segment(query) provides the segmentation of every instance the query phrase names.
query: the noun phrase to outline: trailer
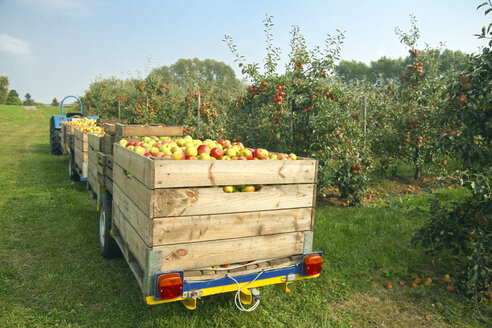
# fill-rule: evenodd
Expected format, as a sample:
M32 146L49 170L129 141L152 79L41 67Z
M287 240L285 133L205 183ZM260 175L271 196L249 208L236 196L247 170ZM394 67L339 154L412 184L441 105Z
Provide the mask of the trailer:
M127 126L116 123L111 148L111 166L111 187L100 182L98 192L100 253L107 258L123 255L140 286L145 303L151 305L180 301L189 309L196 309L197 300L206 296L228 292L235 292L235 305L242 311L252 311L259 305L259 287L273 285L287 292L294 281L316 278L321 273L323 258L321 252L313 252L312 247L318 162L314 159L251 161L222 161L218 160L178 161L162 158L147 158L120 145L118 140L131 136L182 136L182 127ZM258 192L224 193L223 185L262 185ZM98 169L104 173L104 183L108 171L105 166ZM99 158L99 154L89 154L89 158Z

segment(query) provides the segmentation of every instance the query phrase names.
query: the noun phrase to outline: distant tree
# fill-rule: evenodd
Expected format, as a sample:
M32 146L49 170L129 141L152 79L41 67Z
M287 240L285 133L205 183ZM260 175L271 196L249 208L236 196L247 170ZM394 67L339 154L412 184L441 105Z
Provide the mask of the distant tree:
M162 66L153 70L149 75L157 75L166 83L182 84L181 85L189 83L190 81L199 86L237 86L241 83L236 77L234 70L225 63L210 59L201 60L197 58L192 59L180 59L175 63L170 66Z
M0 104L4 104L6 103L8 91L9 81L7 76L0 76Z
M372 61L370 67L373 82L374 81L381 80L381 81L398 80L401 76L402 72L405 68L405 64L404 60L400 58L398 59L394 59L388 58L384 56L376 61Z
M372 80L371 72L371 68L363 62L358 62L354 60L350 61L343 60L339 64L335 69L336 74L343 80L347 82L354 80Z
M341 61L335 70L336 74L343 80L347 82L355 80L365 80L371 83L375 83L379 81L383 83L390 81L395 81L399 79L408 65L413 65L412 59L408 56L404 58L393 59L386 57L382 57L376 61L372 61L369 66L364 63L355 61ZM428 48L421 51L421 54L433 58L432 60L436 66L437 73L443 77L446 73L459 71L468 61L468 56L460 51L455 51L447 49L443 50L439 49Z
M11 89L8 93L6 103L8 105L22 105L22 101L21 101L17 92L15 89Z
M27 106L31 106L34 105L34 102L30 94L28 93L26 93L25 96L25 100L23 101L23 105Z
M56 107L60 105L60 104L57 99L56 97L54 98L53 99L51 105L51 106L55 106Z

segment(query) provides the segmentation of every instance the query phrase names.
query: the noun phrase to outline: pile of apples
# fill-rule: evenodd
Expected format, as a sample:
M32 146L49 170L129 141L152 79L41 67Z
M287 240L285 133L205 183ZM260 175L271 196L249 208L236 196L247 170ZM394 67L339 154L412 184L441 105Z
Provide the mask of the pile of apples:
M154 137L133 138L120 140L119 144L146 157L154 157L171 158L175 160L298 160L295 154L276 153L270 152L265 149L259 148L254 149L245 147L241 142L230 143L232 141L220 139L216 141L209 139L203 140L194 139L190 136L185 136L181 138L161 137Z
M104 136L104 131L103 127L99 126L97 126L97 122L96 119L88 118L84 117L84 118L72 121L64 122L61 123L66 124L73 126L74 126L78 129L83 132L86 132L93 133L100 137Z
M105 133L103 127L97 126L85 126L78 129L83 132L87 132L95 134L100 137L104 136Z
M79 126L83 127L94 126L98 125L96 119L83 117L85 118L83 118L80 119L62 123L67 124L73 126Z

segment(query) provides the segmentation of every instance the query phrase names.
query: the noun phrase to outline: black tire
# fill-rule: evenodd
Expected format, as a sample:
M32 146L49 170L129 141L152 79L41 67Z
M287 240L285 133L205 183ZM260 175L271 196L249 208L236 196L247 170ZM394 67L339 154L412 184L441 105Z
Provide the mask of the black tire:
M69 178L75 180L79 180L80 178L78 173L75 168L74 152L69 152L68 159L68 168Z
M82 117L84 116L80 113L75 113L71 112L73 113L68 113L66 114L67 118L76 117Z
M55 128L54 120L53 116L50 121L50 153L52 154L59 155L63 154L62 140L61 135L61 129Z
M99 239L100 253L103 257L108 258L113 258L122 255L117 244L113 237L111 236L112 222L112 197L110 193L104 191L102 198L102 204L99 213Z

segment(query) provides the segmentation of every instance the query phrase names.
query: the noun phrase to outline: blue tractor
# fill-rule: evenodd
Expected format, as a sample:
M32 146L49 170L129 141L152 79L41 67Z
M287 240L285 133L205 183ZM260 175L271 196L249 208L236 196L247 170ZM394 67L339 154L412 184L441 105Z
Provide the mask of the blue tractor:
M77 97L72 95L68 95L62 100L60 104L61 111L60 115L55 115L51 117L50 124L50 150L51 154L59 155L63 154L62 138L61 127L61 122L68 122L76 120L83 118L83 108L81 100ZM65 116L63 113L63 102L68 98L75 98L79 102L80 108L80 113L67 113ZM86 118L92 118L97 119L97 116L89 116Z

